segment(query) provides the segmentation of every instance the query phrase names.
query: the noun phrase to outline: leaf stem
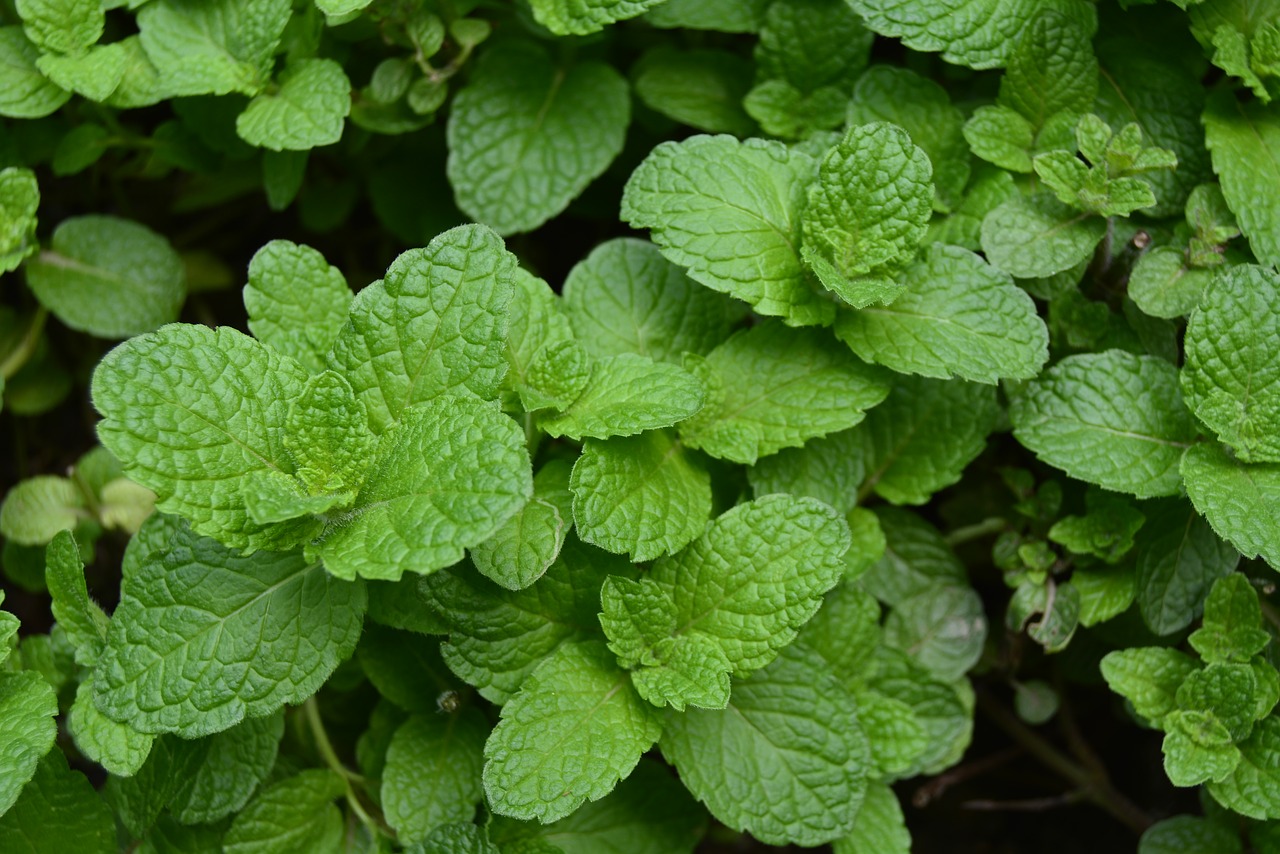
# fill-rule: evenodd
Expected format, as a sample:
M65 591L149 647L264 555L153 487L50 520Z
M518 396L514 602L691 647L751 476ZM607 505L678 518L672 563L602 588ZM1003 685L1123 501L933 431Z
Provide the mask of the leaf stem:
M374 833L395 839L395 834L380 816L374 816L368 811L360 800L356 785L368 785L366 778L350 770L344 765L334 749L325 729L314 694L303 703L303 711L314 739L317 750L329 768L343 778L346 788L345 798L353 814Z
M1008 528L1008 524L1006 520L1000 517L989 517L979 522L958 528L946 534L944 539L949 546L954 547L971 541L1002 532Z
M34 352L46 322L48 314L47 310L43 305L39 305L34 314L21 341L0 363L0 377L7 380L13 377L26 363L30 359Z

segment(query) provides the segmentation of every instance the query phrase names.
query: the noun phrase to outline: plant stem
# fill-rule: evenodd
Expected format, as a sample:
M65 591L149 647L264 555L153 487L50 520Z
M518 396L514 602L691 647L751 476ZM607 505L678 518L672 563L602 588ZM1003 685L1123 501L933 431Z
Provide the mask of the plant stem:
M381 818L373 816L360 801L356 786L366 784L365 778L349 769L344 765L334 749L325 729L314 694L303 703L304 713L315 742L317 750L329 768L343 778L346 788L345 798L353 813L374 833L394 838L394 834Z
M47 319L48 313L44 305L39 305L36 310L23 337L16 347L0 363L0 378L7 380L14 376L26 363L33 354L37 345Z
M958 528L948 533L944 539L949 546L953 547L994 534L998 534L1008 528L1008 524L1005 519L998 517L988 517L980 522Z

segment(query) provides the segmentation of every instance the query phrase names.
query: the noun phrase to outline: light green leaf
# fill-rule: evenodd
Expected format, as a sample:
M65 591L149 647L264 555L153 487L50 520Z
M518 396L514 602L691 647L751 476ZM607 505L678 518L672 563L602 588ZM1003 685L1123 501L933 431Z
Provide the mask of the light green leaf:
M852 127L821 161L816 182L810 185L802 223L803 241L802 258L811 265L824 286L857 308L870 303L856 295L856 278L887 268L898 266L912 259L925 233L933 197L931 165L925 152L913 144L905 130L886 121Z
M98 426L99 439L121 461L125 472L135 481L157 492L159 510L185 517L197 532L214 537L235 548L259 548L295 544L319 523L258 524L249 519L241 480L258 471L292 475L293 465L283 443L288 404L300 395L307 377L300 365L227 326L215 330L193 325L172 325L130 340L108 353L96 368L92 387L95 406L105 418Z
M135 33L117 42L124 54L125 64L121 80L105 103L116 108L133 108L149 106L159 103L170 96L167 80L162 80L159 72L143 47L141 36Z
M255 96L267 86L274 56L292 12L291 0L210 0L194 3L184 0L159 0L142 6L137 16L141 45L157 76L160 86L170 97L238 92Z
M73 530L88 514L85 498L80 489L70 479L48 475L39 475L19 482L7 493L0 508L0 534L17 544L31 546L43 546L50 542L59 531Z
M865 410L881 402L889 392L884 374L835 345L826 331L793 329L778 321L768 321L736 334L703 359L692 357L686 362L697 370L707 392L707 402L699 413L680 425L681 440L716 457L748 464L784 448L802 445L806 440L849 428L862 420Z
M387 750L386 765L382 775L381 800L385 816L401 842L407 844L422 841L439 825L470 820L484 795L481 783L484 743L490 728L483 715L474 708L465 708L451 714L431 713L413 715L397 729Z
M1232 740L1237 742L1245 738L1252 728L1257 710L1259 687L1252 667L1247 664L1234 664L1215 661L1189 675L1179 688L1176 697L1179 707L1184 710L1210 713L1226 728Z
M1166 635L1183 629L1199 616L1211 584L1217 579L1233 571L1239 560L1239 553L1216 535L1207 521L1183 501L1162 504L1139 535L1137 555L1137 600L1144 622L1155 634Z
M248 325L254 336L268 346L293 358L314 374L324 370L325 357L345 324L353 297L341 272L328 264L320 253L310 247L274 239L257 251L250 262L243 299L249 316Z
M346 118L351 108L351 85L341 65L333 59L299 59L290 65L279 76L278 90L258 95L237 119L236 128L238 135L251 145L277 151L303 151L335 143L341 138Z
M39 250L39 243L35 233L37 222L36 214L40 199L39 187L34 173L30 169L11 167L0 170L0 274L16 269L27 258ZM4 30L0 29L0 47Z
M535 20L557 35L585 35L597 32L612 23L638 16L651 7L660 4L664 0L531 0Z
M609 574L632 576L635 572L628 561L572 539L567 540L557 561L537 583L521 591L508 591L463 567L430 575L421 581L423 597L448 625L449 640L441 646L441 654L451 670L489 700L499 705L510 699L537 664L554 653L564 643L598 638L601 585Z
M1036 130L1027 119L1012 108L994 105L985 105L978 108L964 125L963 132L966 142L974 155L1004 169L1014 172L1028 173L1032 171L1032 156L1036 147Z
M1223 193L1254 253L1261 262L1272 265L1280 262L1280 204L1276 193L1280 185L1280 109L1276 104L1265 106L1257 102L1239 103L1230 92L1225 91L1210 98L1203 116L1206 144L1212 156L1213 170L1220 179Z
M848 106L848 119L851 126L880 121L890 122L906 131L911 141L923 151L931 164L934 193L932 204L935 210L949 211L959 204L970 174L970 158L963 132L964 118L940 85L907 69L877 64L859 78Z
M1187 815L1179 815L1156 823L1144 832L1139 843L1138 854L1238 854L1242 851L1239 835L1231 829L1209 819Z
M499 584L512 590L524 589L541 577L557 558L570 528L574 523L570 487L571 467L567 461L552 460L543 465L533 480L534 496L492 536L470 550L471 559L480 572Z
M1201 443L1189 449L1182 461L1181 471L1187 493L1196 509L1207 519L1213 530L1249 558L1260 556L1275 568L1280 568L1280 512L1280 464L1243 465L1232 458L1225 449L1215 443Z
M522 430L493 404L450 394L405 410L402 419L382 437L351 511L329 523L320 539L310 547L336 577L398 580L405 570L425 574L456 563L468 549L489 538L530 499L533 489L531 468Z
M310 496L357 490L364 475L375 440L367 425L365 409L343 377L331 370L311 376L299 397L292 402L286 420L285 446L297 467L297 476Z
M1162 744L1165 771L1174 786L1187 787L1194 786L1210 781L1221 781L1227 778L1240 762L1242 753L1232 742L1226 728L1210 713L1202 712L1174 711L1165 718L1166 734Z
M933 679L904 653L891 647L881 646L876 651L870 687L878 692L908 705L925 732L926 751L900 776L909 777L918 774L935 774L958 763L972 739L974 706L973 690L966 680L947 683Z
M833 842L833 854L911 854L911 836L905 825L905 820L897 796L887 784L880 782L871 782L868 786L852 832Z
M744 97L743 106L747 113L758 122L765 134L786 139L813 140L823 131L831 131L843 125L847 98L846 92L834 86L823 87L809 94L804 94L787 82L775 79L755 85ZM809 151L813 154L825 153L825 144L822 151Z
M52 599L51 611L75 649L76 663L91 667L96 664L107 636L109 620L100 607L89 599L80 551L70 531L61 531L46 548L46 579Z
M334 580L319 564L307 564L299 554L259 553L250 557L237 555L211 539L199 538L184 527L176 532L165 550L151 553L122 583L121 601L113 615L108 641L97 670L99 708L107 715L147 733L176 732L190 738L225 730L246 717L266 716L287 703L298 703L310 696L351 653L360 634L366 599L362 586Z
M735 314L732 302L691 280L682 269L664 258L654 244L626 237L603 242L569 272L563 287L564 307L578 340L598 358L633 353L659 361L681 364L685 351L705 355L726 338Z
M846 94L853 77L866 66L874 36L847 4L822 0L793 0L785 3L771 3L766 12L755 52L758 79L762 81L773 79L784 81L800 93L809 94L829 85Z
M137 223L110 216L90 215L65 219L54 232L50 247L25 265L28 283L39 300L70 327L106 338L123 338L144 333L176 319L186 294L184 267L181 260L166 238Z
M1082 480L1142 498L1174 494L1180 487L1179 462L1195 436L1195 428L1181 398L1175 368L1164 360L1114 350L1103 353L1071 356L1059 362L1013 398L1010 413L1015 437L1044 461Z
M1252 265L1231 265L1216 275L1190 319L1185 337L1186 362L1182 372L1182 384L1188 406L1242 461L1280 462L1280 365L1274 357L1274 342L1280 334L1280 276L1270 269Z
M346 784L339 775L329 769L310 769L275 783L262 791L235 817L223 840L223 851L227 854L289 854L301 851L327 852L339 850L343 832L342 815L332 801L346 793Z
M618 669L603 643L592 642L564 645L531 674L515 697L503 707L500 721L485 745L484 787L492 810L501 815L547 822L562 818L588 800L600 800L628 775L662 732L657 710L636 695L625 672Z
M548 407L563 410L581 395L591 377L592 365L588 353L575 339L574 332L558 298L545 281L521 269L514 270L512 299L508 313L507 354L511 369L506 381L519 395L521 406L528 412Z
M977 164L974 176L959 206L949 216L933 218L925 240L926 244L943 243L960 246L973 251L981 250L981 222L989 212L1018 193L1013 177L1006 171L982 164Z
M39 49L27 39L20 26L0 26L0 115L15 118L35 119L50 115L70 99L71 94L50 81L38 70L36 63L41 54Z
M82 773L70 770L61 750L52 750L35 769L35 775L16 803L0 801L8 811L0 810L0 849L15 854L51 854L74 851L78 854L111 854L118 851L115 823L110 810Z
M749 136L756 127L741 105L753 75L753 68L746 59L727 51L711 49L679 50L664 46L646 52L632 70L634 88L637 96L652 109L699 131Z
M1132 566L1127 564L1120 566L1095 565L1086 569L1077 569L1072 575L1071 586L1079 595L1079 625L1090 627L1111 619L1125 612L1132 605L1136 595L1137 580Z
M1186 253L1178 247L1163 246L1155 248L1141 257L1131 273L1127 293L1142 311L1155 317L1173 319L1189 314L1199 303L1201 296L1212 279L1209 271L1189 267Z
M352 305L348 323L340 329L328 365L346 376L367 408L372 429L379 435L390 427L407 407L453 392L493 400L507 369L505 346L506 318L516 261L496 234L484 226L464 225L439 234L426 247L402 253L387 270L384 283L363 289Z
M1102 660L1100 666L1101 672L1110 689L1132 702L1135 713L1159 728L1167 715L1178 708L1177 691L1186 678L1199 669L1197 662L1185 654L1173 649L1161 647L1136 647L1110 652Z
M927 747L925 731L910 706L903 702L871 690L864 690L855 694L858 719L867 736L877 777L892 778L905 771L912 769Z
M884 643L902 650L939 680L950 681L963 676L977 661L981 654L987 631L987 622L978 595L971 588L941 585L898 601L891 609L884 625Z
M1241 756L1240 762L1229 776L1222 780L1208 783L1207 790L1219 803L1240 814L1259 820L1280 818L1280 717L1272 716L1259 722L1248 739L1238 745Z
M148 758L154 739L153 735L139 732L127 724L117 722L106 716L96 707L94 696L96 691L95 680L91 675L77 686L76 695L66 720L67 729L79 751L89 760L97 763L114 775L125 777L136 774Z
M846 580L827 594L820 610L800 631L798 641L818 653L827 662L827 671L849 690L856 693L864 689L872 666L872 656L881 645L880 605L861 583Z
M650 228L653 240L669 260L687 269L693 280L747 302L761 315L784 317L792 325L829 324L835 317L834 305L818 293L800 258L800 219L806 188L817 168L813 159L778 142L752 139L743 142L728 136L695 136L679 142L665 142L655 147L628 180L622 200L622 218L636 228Z
M863 581L866 589L887 605L894 606L909 598L941 585L966 586L968 577L963 565L955 556L940 533L931 525L912 512L890 507L877 508L877 514L887 542L885 554L868 572Z
M982 248L991 264L1019 278L1040 278L1068 270L1091 257L1106 231L1105 220L1067 207L1047 193L1042 192L1031 196L1017 196L1003 203L990 212L983 221L981 232Z
M459 209L504 235L531 230L559 213L608 167L621 150L629 117L630 105L626 81L611 67L594 61L559 68L543 48L532 42L505 43L501 50L486 51L468 81L453 99L448 126L448 174Z
M1257 594L1245 575L1232 573L1216 580L1205 602L1203 624L1188 639L1192 647L1209 663L1246 662L1265 648L1270 640L1269 634L1260 627L1261 613Z
M0 672L0 753L0 816L13 807L24 787L37 772L37 766L43 756L53 748L58 726L53 718L58 712L57 698L53 690L40 673L28 670L19 672Z
M1043 128L1051 116L1062 111L1083 114L1092 109L1098 88L1098 64L1091 47L1092 30L1084 26L1079 18L1070 18L1050 9L1034 17L1023 29L1009 56L1007 69L1001 83L999 101L1002 105L1016 110L1037 129Z
M128 49L121 42L94 46L86 52L69 55L46 54L38 59L36 64L40 71L61 88L80 94L91 100L102 102L110 98L122 81L130 60Z
M686 451L670 431L654 430L636 436L587 441L572 473L573 519L582 539L613 552L629 554L633 561L642 562L675 552L702 533L712 509L711 477L700 459Z
M1115 564L1134 547L1134 535L1142 528L1146 518L1143 513L1125 498L1097 489L1088 489L1085 494L1086 514L1082 516L1069 515L1061 518L1048 530L1048 538L1074 554L1092 556L1110 564Z
M786 648L773 664L736 684L728 709L664 714L663 755L677 767L683 784L725 825L748 833L766 844L817 845L840 837L852 830L866 787L871 763L867 738L858 722L853 698L828 672L823 659L799 643Z
M625 353L603 359L595 364L589 381L581 395L562 413L546 413L539 418L538 425L552 436L567 436L574 439L593 438L602 439L614 436L632 436L647 430L671 426L687 419L703 407L704 391L698 379L687 370L668 363L655 362L647 357Z
M1096 14L1092 4L1081 0L926 0L906 4L900 0L849 0L850 4L866 21L868 26L879 34L899 39L907 46L919 51L942 52L943 58L952 63L980 69L998 67L1004 64L1019 41L1019 36L1035 19L1035 11L1053 10L1082 27L1091 36L1096 28Z
M917 262L906 271L906 292L887 306L874 306L840 314L835 333L863 359L883 364L897 371L944 379L953 376L994 385L1000 378L1027 379L1035 376L1048 358L1048 332L1030 297L1007 275L967 250L934 244L926 259Z
M15 0L15 9L23 21L26 34L31 41L45 51L55 53L77 53L95 44L103 33L105 22L102 0Z
M729 675L731 666L725 654L715 640L704 635L694 633L658 641L653 648L651 665L631 672L633 686L642 697L657 706L669 705L677 711L684 711L686 704L709 709L724 709L729 699L731 687Z
M866 477L866 446L863 430L856 428L809 440L800 448L787 448L759 460L748 470L747 475L757 498L774 492L817 498L844 513L856 507L858 488Z

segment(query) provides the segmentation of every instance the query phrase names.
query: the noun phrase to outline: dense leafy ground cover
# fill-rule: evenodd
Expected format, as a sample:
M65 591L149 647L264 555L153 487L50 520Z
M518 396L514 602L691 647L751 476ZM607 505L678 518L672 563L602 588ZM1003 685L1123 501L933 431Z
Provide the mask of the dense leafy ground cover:
M0 510L0 852L682 852L826 846L842 854L941 851L1280 852L1280 598L1280 103L1280 3L1220 0L0 0L0 469L7 492Z

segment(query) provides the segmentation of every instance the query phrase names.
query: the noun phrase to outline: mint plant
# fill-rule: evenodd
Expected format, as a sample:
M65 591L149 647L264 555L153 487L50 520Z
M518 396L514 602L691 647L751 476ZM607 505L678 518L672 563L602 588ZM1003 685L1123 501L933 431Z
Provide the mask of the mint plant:
M633 0L208 0L17 0L0 3L0 271L7 279L0 319L5 495L0 508L0 851L680 852L828 846L838 854L924 850L964 837L1040 846L1045 825L1069 845L1229 853L1280 848L1280 609L1273 573L1280 568L1280 112L1280 13L1243 0Z

